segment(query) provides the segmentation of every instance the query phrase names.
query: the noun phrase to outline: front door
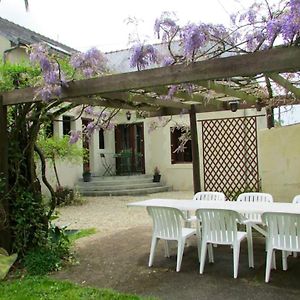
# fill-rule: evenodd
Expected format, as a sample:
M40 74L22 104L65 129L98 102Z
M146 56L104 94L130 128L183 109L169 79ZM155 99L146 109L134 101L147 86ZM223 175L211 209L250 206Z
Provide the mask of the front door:
M115 127L115 138L116 160L116 171L117 175L123 175L138 174L145 173L144 152L144 130L143 123L136 123L134 124L120 124Z

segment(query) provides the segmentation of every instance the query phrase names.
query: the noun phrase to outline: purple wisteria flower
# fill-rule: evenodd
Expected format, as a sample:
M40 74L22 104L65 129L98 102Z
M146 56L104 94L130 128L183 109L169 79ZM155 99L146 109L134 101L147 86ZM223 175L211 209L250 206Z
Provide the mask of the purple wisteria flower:
M70 62L74 69L78 70L87 78L103 74L107 69L107 60L100 50L99 50L95 48L91 48L91 49L84 53L79 53L73 54L70 60Z
M175 85L173 85L169 88L168 93L168 94L166 98L168 99L172 99L177 91L178 87Z
M130 65L131 68L137 67L138 70L144 69L150 65L152 64L159 63L158 55L158 51L151 45L148 45L138 44L133 46L131 50Z
M93 115L94 113L93 107L91 106L89 106L84 109L85 113L90 114L88 115Z
M179 27L174 19L175 16L173 14L173 19L170 12L163 12L160 18L156 19L155 21L154 28L154 32L157 36L158 40L161 36L160 37L162 31L163 34L162 35L162 41L166 41L169 39L167 38L172 38L178 31Z
M65 75L60 71L58 63L50 56L49 51L49 47L43 43L38 44L33 44L29 49L30 53L29 57L31 62L35 64L39 64L42 72L44 82L42 87L37 90L37 95L35 96L39 96L45 101L50 100L52 96L61 96L61 84L66 85Z
M189 24L182 29L181 33L181 37L183 42L183 46L185 55L188 59L192 59L196 51L198 50L205 45L207 41L208 41L207 36L204 30L204 26L200 26L195 24Z
M163 67L168 66L174 64L175 61L174 60L172 57L166 56L168 57L164 57L163 60L162 65Z
M81 131L71 131L70 134L70 138L69 143L71 144L75 144L81 137Z

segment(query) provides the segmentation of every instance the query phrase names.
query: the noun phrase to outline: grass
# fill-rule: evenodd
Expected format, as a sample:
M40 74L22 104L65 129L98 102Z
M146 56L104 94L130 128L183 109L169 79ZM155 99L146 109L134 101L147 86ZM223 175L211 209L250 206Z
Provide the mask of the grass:
M68 235L68 237L71 243L72 243L78 239L81 238L89 236L96 233L98 231L94 228L89 228L87 229L82 229L74 233Z
M91 299L112 300L128 300L151 299L149 298L144 298L134 295L122 294L111 290L86 287L82 287L78 285L69 282L50 279L44 276L37 276L31 277L29 276L21 279L3 282L0 283L0 300L40 300L44 299L51 300L57 300L70 299L75 300L80 299L93 300Z

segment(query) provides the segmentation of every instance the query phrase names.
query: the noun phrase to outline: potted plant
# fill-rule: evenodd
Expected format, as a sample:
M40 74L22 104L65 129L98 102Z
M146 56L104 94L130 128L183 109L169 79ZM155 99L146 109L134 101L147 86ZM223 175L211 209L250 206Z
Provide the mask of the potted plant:
M91 179L91 173L89 168L85 168L82 175L83 177L83 181L85 182L89 182Z
M160 182L161 175L160 172L159 168L156 166L154 169L153 182Z

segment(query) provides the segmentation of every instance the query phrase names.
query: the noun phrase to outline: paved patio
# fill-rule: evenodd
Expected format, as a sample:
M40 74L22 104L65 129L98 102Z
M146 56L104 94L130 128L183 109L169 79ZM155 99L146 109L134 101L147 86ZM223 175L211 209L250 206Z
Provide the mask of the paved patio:
M170 259L164 258L162 245L159 244L152 269L147 267L151 234L151 227L144 209L140 208L126 208L126 202L136 201L136 198L124 199L117 196L112 199L90 199L88 203L82 207L62 209L62 220L66 221L69 212L73 210L74 217L78 221L75 225L80 226L77 214L87 211L90 202L95 212L91 215L86 214L85 219L94 224L91 216L98 215L99 226L103 228L95 235L79 240L76 246L76 251L80 264L72 266L52 275L53 277L72 281L84 285L105 288L112 288L118 291L143 295L157 296L161 299L281 299L300 299L300 258L289 257L288 261L289 271L282 271L281 262L281 253L277 252L277 270L271 272L271 280L269 284L264 283L265 262L264 239L257 234L254 239L254 249L255 269L248 269L247 249L246 242L242 243L241 248L239 275L238 279L233 279L232 251L229 247L219 246L215 249L215 264L206 264L203 276L199 274L199 267L195 237L185 250L180 273L175 273L176 259L176 247L172 250ZM113 230L105 230L106 217L116 224ZM107 210L108 203L116 207L117 215L110 214ZM183 195L174 193L173 197L183 197ZM144 198L157 197L154 195L150 195ZM103 226L99 225L103 216ZM166 194L166 198L170 198L170 193ZM82 222L85 215L81 214Z

